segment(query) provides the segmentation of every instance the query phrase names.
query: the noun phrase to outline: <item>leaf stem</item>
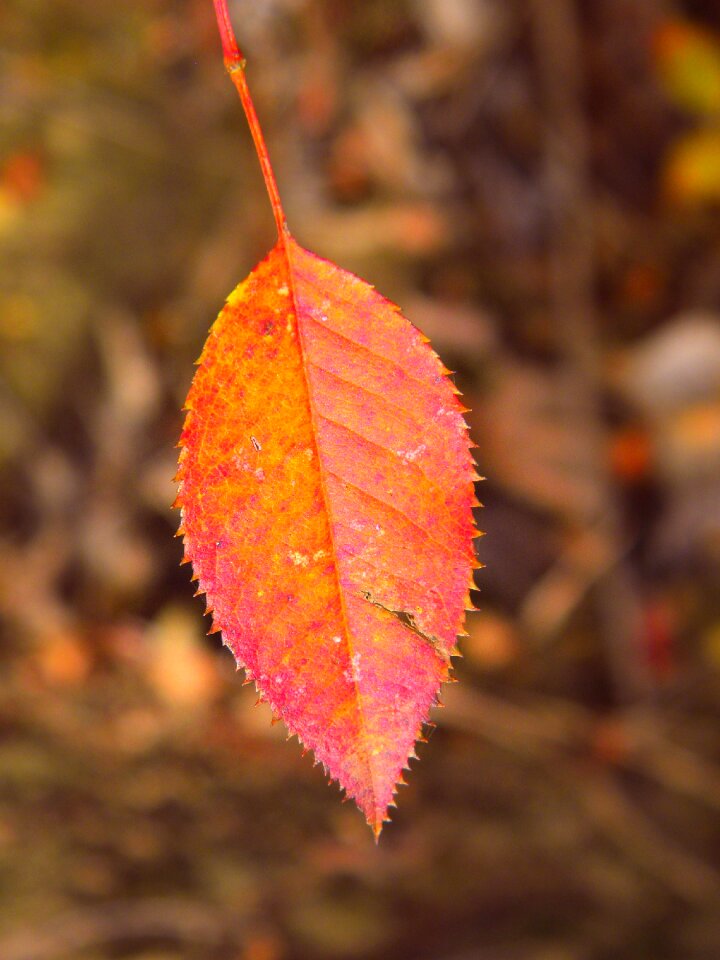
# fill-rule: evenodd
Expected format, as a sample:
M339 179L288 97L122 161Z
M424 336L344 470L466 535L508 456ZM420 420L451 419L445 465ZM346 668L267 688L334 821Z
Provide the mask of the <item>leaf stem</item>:
M284 240L289 232L274 173L270 161L268 151L247 83L245 72L246 62L239 47L231 22L226 0L214 0L214 7L223 48L223 54L225 66L238 93L248 122L273 212L280 240Z

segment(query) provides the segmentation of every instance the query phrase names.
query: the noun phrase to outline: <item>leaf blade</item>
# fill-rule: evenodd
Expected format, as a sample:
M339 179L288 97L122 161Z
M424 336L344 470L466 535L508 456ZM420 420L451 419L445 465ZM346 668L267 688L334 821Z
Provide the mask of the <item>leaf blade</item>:
M233 294L213 327L188 398L188 413L182 441L179 505L182 509L187 552L226 642L270 704L359 805L377 834L417 736L443 681L468 602L468 570L474 565L473 478L466 428L455 391L427 342L395 307L357 277L306 251L286 235Z

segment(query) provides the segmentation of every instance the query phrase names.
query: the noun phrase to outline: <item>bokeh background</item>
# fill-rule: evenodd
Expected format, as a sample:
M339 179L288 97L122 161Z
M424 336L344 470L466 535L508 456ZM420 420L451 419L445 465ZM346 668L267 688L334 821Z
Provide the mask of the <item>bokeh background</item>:
M479 591L454 684L378 849L361 819L245 688L194 599L170 507L180 410L204 336L224 297L274 242L271 216L239 102L224 71L210 0L3 0L0 13L0 520L0 958L16 960L718 960L720 945L720 6L711 0L237 0L230 4L293 230L301 242L372 281L430 335L467 398L482 483Z

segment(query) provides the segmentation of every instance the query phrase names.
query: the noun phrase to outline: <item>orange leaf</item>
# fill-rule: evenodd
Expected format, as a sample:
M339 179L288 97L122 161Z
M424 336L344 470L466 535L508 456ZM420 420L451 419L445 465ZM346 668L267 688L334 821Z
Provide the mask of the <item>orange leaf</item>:
M287 232L273 182L268 185L281 232L276 247L234 291L210 332L186 404L188 413L181 441L179 497L186 553L226 644L270 705L362 809L377 835L419 733L449 668L449 660L469 602L470 571L474 565L473 470L465 424L456 391L426 340L393 305L360 279L301 248ZM244 71L236 69L232 79L244 87Z

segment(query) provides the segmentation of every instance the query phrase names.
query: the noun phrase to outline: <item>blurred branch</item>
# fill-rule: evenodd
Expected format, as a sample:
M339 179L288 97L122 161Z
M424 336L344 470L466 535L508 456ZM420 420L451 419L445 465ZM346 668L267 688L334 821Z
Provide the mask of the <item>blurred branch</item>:
M634 802L612 777L613 766L644 774L662 787L719 811L720 770L660 736L647 710L626 712L610 719L597 717L580 705L554 701L535 701L533 707L523 707L498 698L454 686L447 691L445 708L439 716L442 725L482 738L534 764L541 764L548 775L560 781L594 826L638 868L683 900L692 903L720 899L720 873L666 835ZM596 746L601 727L614 728L618 742L617 757L603 760Z
M601 398L601 354L594 303L596 269L591 204L588 197L588 143L582 108L582 57L580 32L574 0L558 0L549 4L540 0L532 0L530 7L542 93L546 108L545 167L546 194L549 199L552 231L549 242L550 302L557 347L562 357L567 386L577 417L577 426L586 443L588 469L594 474L598 499L590 515L573 518L582 528L591 527L605 542L605 554L619 559L599 579L596 595L606 650L618 696L627 702L648 693L649 685L639 646L639 603L632 572L622 558L624 551L620 518L606 463L607 440L602 417Z
M591 527L575 532L545 574L539 578L524 598L519 613L519 621L525 631L537 643L548 643L559 637L566 628L571 617L584 601L593 588L606 581L616 567L623 564L627 548L618 542L610 544L603 532ZM611 546L623 551L621 555L609 553Z
M720 896L720 875L717 870L682 847L660 827L656 826L620 787L608 773L597 767L593 771L582 769L564 769L560 767L560 777L567 777L568 783L591 823L625 856L641 870L686 903L695 904L718 900Z
M515 704L501 698L454 685L446 690L445 708L437 719L441 725L479 736L522 757L544 760L557 757L558 752L576 756L591 752L599 727L615 728L622 740L622 748L613 762L618 766L643 774L668 790L696 801L720 813L720 769L687 748L674 743L647 708L636 708L600 718L579 704L556 699L534 697L530 706Z

